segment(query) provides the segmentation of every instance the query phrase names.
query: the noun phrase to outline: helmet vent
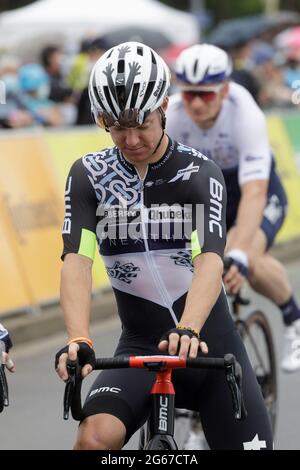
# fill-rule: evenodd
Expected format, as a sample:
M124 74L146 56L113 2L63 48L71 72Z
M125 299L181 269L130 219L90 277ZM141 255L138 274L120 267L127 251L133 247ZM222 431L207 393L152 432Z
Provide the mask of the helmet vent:
M135 83L133 87L133 90L131 99L130 108L133 108L134 110L137 101L140 88L140 84L139 83Z
M143 48L139 46L137 48L137 54L141 56L143 56Z

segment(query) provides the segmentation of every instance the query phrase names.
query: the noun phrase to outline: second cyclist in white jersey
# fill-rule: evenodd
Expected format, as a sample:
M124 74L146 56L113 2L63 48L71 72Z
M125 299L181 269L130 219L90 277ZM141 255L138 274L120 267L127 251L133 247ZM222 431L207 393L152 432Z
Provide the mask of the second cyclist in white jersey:
M227 290L234 293L240 290L246 276L254 289L274 302L281 310L285 327L285 341L282 366L285 371L294 371L300 369L300 310L295 300L285 271L282 265L268 253L285 218L287 207L287 200L285 192L275 169L275 164L269 143L265 116L246 89L230 81L232 68L230 59L224 51L214 46L204 44L192 46L181 53L176 64L176 71L180 92L172 97L167 114L167 131L170 136L183 144L195 148L216 162L222 169L226 184L228 196L227 211L227 227L229 231L226 255L235 261L225 278Z

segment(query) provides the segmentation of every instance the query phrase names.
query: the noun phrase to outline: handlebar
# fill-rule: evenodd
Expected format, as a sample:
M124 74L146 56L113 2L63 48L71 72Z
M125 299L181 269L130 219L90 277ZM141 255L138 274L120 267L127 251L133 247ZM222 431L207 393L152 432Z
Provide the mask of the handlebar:
M6 349L5 346L4 342L0 340L0 414L3 410L3 408L9 406L9 400L8 385L5 373L5 366L2 362L2 353L4 353Z
M208 358L204 357L181 359L177 356L138 356L107 358L97 358L94 370L133 368L144 368L150 371L159 372L174 369L192 368L207 369L224 370L226 379L231 395L234 411L235 420L244 420L247 415L242 393L242 370L240 365L232 354L228 354L221 358ZM83 411L81 401L81 390L82 382L81 369L76 361L67 360L67 368L69 377L65 387L64 400L64 418L66 421L69 417L70 408L73 419L77 421L82 421L85 417Z

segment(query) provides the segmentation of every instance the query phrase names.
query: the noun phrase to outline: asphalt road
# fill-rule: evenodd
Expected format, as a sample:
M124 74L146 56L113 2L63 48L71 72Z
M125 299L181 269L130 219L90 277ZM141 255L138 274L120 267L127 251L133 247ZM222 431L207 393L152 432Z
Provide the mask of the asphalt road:
M64 344L64 333L13 350L17 369L17 373L8 377L10 389L11 406L0 415L0 449L71 449L76 433L77 424L71 421L65 422L62 418L62 411L63 385L56 376L53 365L55 352ZM279 410L277 430L275 441L275 448L279 450L300 449L300 372L292 374L284 374L279 371ZM93 337L97 346L97 353L107 357L112 353L119 334L119 324L118 319L114 318L92 328ZM272 324L278 357L280 355L283 328L280 315L278 311L271 303L259 296L250 294L256 304L266 311ZM297 297L300 302L300 262L288 265L289 275ZM136 447L136 437L128 445L129 449ZM87 380L84 389L88 388L92 378Z

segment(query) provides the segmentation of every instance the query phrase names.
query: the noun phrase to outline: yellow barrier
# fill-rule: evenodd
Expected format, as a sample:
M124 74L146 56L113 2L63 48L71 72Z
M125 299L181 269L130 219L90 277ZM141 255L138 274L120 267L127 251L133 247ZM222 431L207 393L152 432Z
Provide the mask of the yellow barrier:
M300 175L298 171L293 148L288 136L286 128L282 119L277 116L270 116L268 121L270 141L275 155L278 172L285 187L287 193L289 205L287 218L276 240L282 242L284 242L299 236L300 234L300 206L299 202L300 180ZM299 133L300 131L300 122L299 124Z

